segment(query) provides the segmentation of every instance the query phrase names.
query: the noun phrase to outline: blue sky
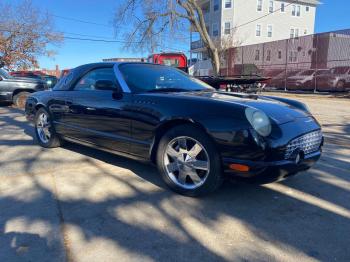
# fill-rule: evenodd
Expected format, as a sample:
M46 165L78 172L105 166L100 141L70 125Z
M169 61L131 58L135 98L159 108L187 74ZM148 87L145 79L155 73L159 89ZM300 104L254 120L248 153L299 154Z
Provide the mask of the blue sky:
M62 45L56 48L57 54L54 58L40 58L39 62L42 68L54 68L57 63L62 68L71 68L86 63L100 61L104 58L115 57L136 57L145 56L148 54L136 53L122 49L122 45L118 43L105 43L70 40L66 39ZM91 21L96 23L110 25L112 20L117 2L122 0L59 0L33 0L33 3L44 10L46 9L51 13L58 16L71 17L77 19ZM316 32L322 32L340 29L350 28L350 21L349 17L350 11L350 2L347 0L323 0L321 5L318 8L316 19ZM87 24L65 20L55 17L55 23L57 30L74 34L65 34L68 36L75 37L84 37L84 36L72 35L77 34L100 36L105 39L114 37L114 33L112 27ZM178 49L182 47L185 51L189 48L188 43L173 43L169 40L168 46Z

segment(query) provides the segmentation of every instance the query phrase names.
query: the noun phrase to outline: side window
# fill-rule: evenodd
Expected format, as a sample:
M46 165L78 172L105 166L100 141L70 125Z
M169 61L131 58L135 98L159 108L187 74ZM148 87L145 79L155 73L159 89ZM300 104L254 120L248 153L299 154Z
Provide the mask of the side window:
M68 74L60 78L60 79L56 85L54 86L53 90L56 91L64 91L68 90L70 86L70 82L73 80L74 74L74 70L71 70Z
M100 69L95 69L89 72L82 77L75 86L74 89L76 91L80 90L81 91L91 91L95 90L95 85L98 80L104 80L113 82L116 86L119 86L116 78L115 75L113 68L98 68Z

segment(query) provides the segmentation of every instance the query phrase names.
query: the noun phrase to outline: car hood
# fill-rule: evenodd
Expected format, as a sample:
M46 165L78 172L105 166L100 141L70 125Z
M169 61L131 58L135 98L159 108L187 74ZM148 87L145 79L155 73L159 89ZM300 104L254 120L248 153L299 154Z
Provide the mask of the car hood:
M193 99L200 99L212 101L216 101L222 103L232 104L245 107L250 107L258 109L262 111L268 115L272 120L278 124L282 124L290 122L295 120L299 118L306 118L312 115L308 112L304 111L290 105L274 99L256 95L251 95L239 93L208 92L182 92L176 93L170 92L172 93L163 93L153 94L155 95L186 98Z
M44 83L44 81L40 79L31 78L23 77L11 77L13 78L9 78L8 81L17 82L33 83Z

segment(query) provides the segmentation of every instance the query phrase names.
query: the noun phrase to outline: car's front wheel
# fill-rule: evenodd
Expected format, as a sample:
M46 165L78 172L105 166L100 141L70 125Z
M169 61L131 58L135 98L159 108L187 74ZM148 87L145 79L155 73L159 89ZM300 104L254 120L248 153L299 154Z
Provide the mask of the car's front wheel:
M220 157L211 138L200 129L191 125L181 125L169 130L162 138L159 144L157 155L157 162L158 168L166 184L174 191L187 196L197 196L207 194L216 190L222 184L222 171Z
M44 108L40 108L37 112L35 118L35 134L38 141L41 146L46 148L50 148L59 147L61 144L61 140L57 134L56 133L52 124L52 123L50 115Z

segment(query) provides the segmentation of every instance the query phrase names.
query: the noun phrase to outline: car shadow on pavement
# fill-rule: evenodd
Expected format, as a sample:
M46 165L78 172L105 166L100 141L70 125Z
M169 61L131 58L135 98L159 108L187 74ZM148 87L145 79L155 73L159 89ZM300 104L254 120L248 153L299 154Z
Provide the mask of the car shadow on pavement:
M0 261L42 260L55 261L97 261L106 259L122 261L136 260L165 261L269 261L316 259L323 261L350 261L348 249L350 230L349 204L344 200L349 198L349 162L345 160L346 154L335 147L326 144L325 154L314 169L282 182L266 185L255 185L240 183L225 183L219 191L202 198L189 198L178 195L168 190L160 178L155 167L82 146L69 143L57 150L67 152L67 157L59 160L53 155L48 161L55 163L56 170L38 175L32 172L32 167L47 150L37 148L23 139L16 139L15 143L0 140L0 146L26 148L31 146L37 150L35 154L28 155L24 153L21 161L28 176L22 176L24 182L13 180L5 189L0 186ZM1 115L0 121L25 131L26 135L34 135L31 128L27 123ZM342 128L343 135L328 133L329 139L343 140L350 132L350 124ZM31 232L40 226L50 228L51 232L37 236ZM11 230L16 223L30 232L25 233ZM30 187L12 191L9 187L15 188L22 183L30 183ZM70 152L80 156L79 164L73 161ZM70 161L73 168L64 170L66 162ZM85 169L79 171L80 163L84 163ZM17 239L21 239L20 234L24 235L23 240L15 244ZM63 237L54 238L58 231ZM50 257L45 256L46 252L51 253Z

